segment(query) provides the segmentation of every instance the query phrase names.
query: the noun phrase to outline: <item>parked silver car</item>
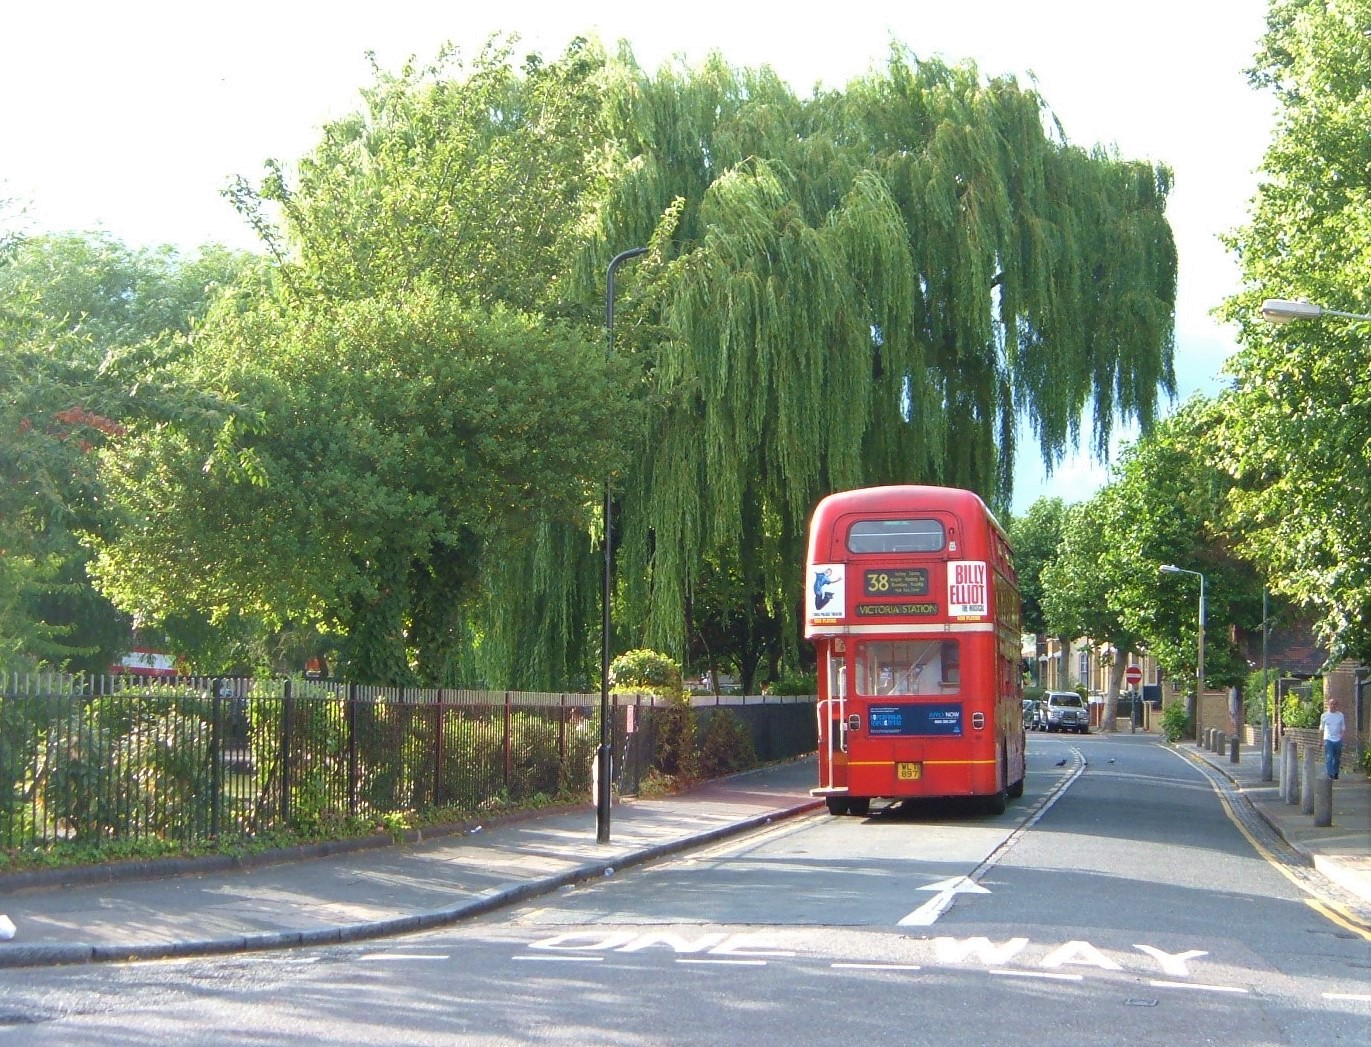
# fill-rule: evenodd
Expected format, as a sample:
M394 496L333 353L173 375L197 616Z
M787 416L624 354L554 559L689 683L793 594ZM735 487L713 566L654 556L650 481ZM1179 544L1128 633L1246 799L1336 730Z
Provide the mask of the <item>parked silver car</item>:
M1043 694L1042 705L1046 730L1050 732L1070 730L1085 734L1089 732L1089 709L1085 702L1077 692L1066 692L1050 691Z

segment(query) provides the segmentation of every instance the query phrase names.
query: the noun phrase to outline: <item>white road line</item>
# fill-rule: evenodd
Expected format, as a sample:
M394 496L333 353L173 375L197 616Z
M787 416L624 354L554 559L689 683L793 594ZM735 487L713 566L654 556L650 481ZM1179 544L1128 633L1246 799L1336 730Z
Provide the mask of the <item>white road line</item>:
M1326 992L1321 994L1324 999L1335 1000L1345 1000L1365 1002L1371 1002L1371 994L1362 994L1330 993Z
M990 968L987 973L1004 976L1078 982L1083 981L1083 976L1078 974L1071 974L1025 971L1008 969Z
M759 966L767 966L767 960L744 960L738 959L732 960L722 959L688 958L677 957L676 962L680 964L706 965Z
M602 962L605 957L584 955L516 955L511 958L518 961L555 962Z
M450 959L450 955L440 954L394 953L382 953L364 954L358 958L363 961L415 960L434 960L445 961Z
M880 963L842 963L836 962L830 964L831 968L840 969L875 970L908 971L918 971L923 968L918 965L884 964Z
M1249 990L1241 987L1227 986L1198 983L1187 983L1153 980L1147 983L1154 987L1188 989L1202 991L1241 994L1248 994Z

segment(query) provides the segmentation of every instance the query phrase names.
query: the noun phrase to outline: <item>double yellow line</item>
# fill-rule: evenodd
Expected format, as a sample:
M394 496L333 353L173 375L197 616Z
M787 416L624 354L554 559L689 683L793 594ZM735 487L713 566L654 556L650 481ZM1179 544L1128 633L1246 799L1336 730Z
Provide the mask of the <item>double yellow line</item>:
M1330 921L1371 943L1371 926L1358 919L1343 905L1320 896L1306 883L1289 871L1284 864L1250 833L1212 777L1206 774L1206 779L1218 797L1226 815L1263 859L1284 876L1303 893L1314 895L1303 899L1308 906ZM1184 754L1187 760L1195 761L1188 754Z

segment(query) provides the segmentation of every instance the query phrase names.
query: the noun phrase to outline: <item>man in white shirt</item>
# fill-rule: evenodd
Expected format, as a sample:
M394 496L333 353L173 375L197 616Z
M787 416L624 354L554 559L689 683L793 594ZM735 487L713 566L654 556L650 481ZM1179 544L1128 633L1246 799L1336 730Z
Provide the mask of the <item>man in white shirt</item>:
M1319 725L1322 736L1325 758L1326 776L1331 779L1338 779L1343 736L1345 729L1345 716L1338 708L1338 701L1334 696L1327 699L1327 709L1321 716Z

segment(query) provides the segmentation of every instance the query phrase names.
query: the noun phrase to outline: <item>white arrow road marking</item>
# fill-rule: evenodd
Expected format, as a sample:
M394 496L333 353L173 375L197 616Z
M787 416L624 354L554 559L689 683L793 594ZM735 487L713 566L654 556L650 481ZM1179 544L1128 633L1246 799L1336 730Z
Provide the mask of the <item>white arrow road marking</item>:
M990 893L988 889L984 888L969 877L961 876L951 878L921 887L919 890L938 892L933 898L899 920L897 926L931 926L950 907L956 894L961 893Z
M0 940L10 940L16 935L16 926L10 918L6 915L0 915Z

